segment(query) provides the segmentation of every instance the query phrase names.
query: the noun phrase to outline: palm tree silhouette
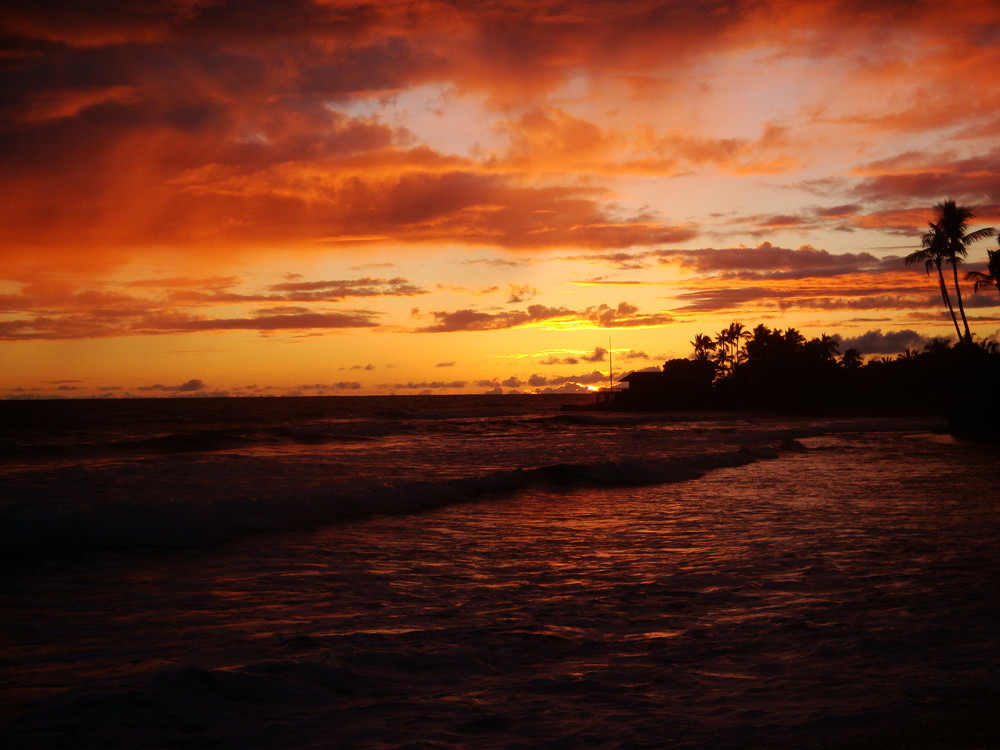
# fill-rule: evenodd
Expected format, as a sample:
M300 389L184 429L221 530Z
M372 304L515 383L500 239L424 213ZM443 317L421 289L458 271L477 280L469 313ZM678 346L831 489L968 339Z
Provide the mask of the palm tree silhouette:
M723 373L733 374L739 364L747 360L743 342L751 338L751 334L745 330L745 326L738 322L732 322L728 327L723 329L719 332L709 348L714 348L716 352L715 359Z
M944 277L942 265L946 257L947 241L939 226L933 222L929 222L930 230L922 236L922 248L909 254L903 261L907 267L920 263L924 263L925 271L929 276L933 267L938 271L939 286L943 301L949 313L954 324L958 340L962 340L962 335Z
M816 339L816 349L822 358L832 361L835 360L836 356L839 352L839 344L835 338L823 333L819 339Z
M720 373L725 374L727 370L731 372L731 366L732 358L729 351L729 347L731 343L730 330L727 328L721 330L717 335L714 341L716 354L715 359L719 365Z
M752 334L745 330L745 326L740 322L731 322L727 330L728 337L733 347L733 351L731 356L733 369L746 360L746 355L742 344L751 338Z
M935 209L938 213L936 225L946 240L944 258L952 267L957 301L964 328L964 338L959 338L966 343L971 343L972 337L965 312L959 284L958 268L966 254L968 246L983 239L992 237L995 230L990 227L967 233L969 221L976 216L972 207L958 206L954 200L948 199L936 205Z
M797 329L789 327L783 334L783 338L793 351L800 349L805 342L805 338Z
M695 359L699 361L708 361L708 351L716 349L716 344L710 336L702 334L695 334L694 339L689 343L694 347L695 353Z
M852 370L860 368L863 364L863 360L860 351L855 348L848 348L842 356L839 363L842 368Z
M995 286L1000 293L1000 250L995 251L987 251L988 259L988 268L986 273L976 271L972 271L966 274L966 279L974 282L974 291L978 292L983 289Z

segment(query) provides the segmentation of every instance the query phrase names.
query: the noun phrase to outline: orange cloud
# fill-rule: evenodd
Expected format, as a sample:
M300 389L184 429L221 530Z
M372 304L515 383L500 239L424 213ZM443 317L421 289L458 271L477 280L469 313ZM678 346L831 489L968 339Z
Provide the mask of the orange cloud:
M725 277L762 278L785 278L839 275L869 269L878 269L884 262L870 253L850 253L834 254L807 245L794 249L776 247L767 241L753 248L704 249L694 250L662 250L650 253L662 263L674 263L698 273L720 273Z
M122 315L100 311L83 314L64 314L56 317L36 316L0 321L0 340L71 339L206 331L241 330L271 331L276 330L334 329L374 327L379 325L371 311L354 311L325 313L303 312L258 315L246 318L212 318L168 312L151 312L141 315L134 310Z
M1000 207L1000 148L973 158L958 159L952 156L910 152L857 167L855 173L864 176L854 191L868 201L897 200L902 197L920 199L926 202L940 200L942 196L957 198L964 202L976 204L989 203Z
M381 313L370 310L317 310L300 304L336 301L349 297L393 297L427 293L400 277L385 279L367 277L329 281L288 281L271 285L269 293L232 291L238 284L236 277L206 278L143 279L123 284L126 288L149 294L126 294L111 288L81 288L65 281L45 280L23 285L18 292L0 295L0 310L9 317L0 322L0 340L97 338L143 334L178 333L214 330L288 330L370 328L378 326ZM269 302L272 306L248 311L239 318L194 314L191 309L239 305ZM296 307L283 304L289 302L301 303Z
M642 314L637 307L626 302L622 302L614 307L603 304L576 311L563 307L553 308L538 304L528 306L525 310L494 313L465 309L454 311L436 311L430 314L438 321L434 325L417 329L421 332L438 333L442 332L499 330L538 324L546 322L575 323L604 328L650 327L672 323L673 317L666 313Z
M983 223L1000 223L1000 93L994 83L1000 10L993 0L949 4L826 0L710 0L706 2L513 0L501 3L299 0L271 4L176 0L140 7L123 1L91 5L55 0L0 9L6 35L0 108L0 247L4 278L24 281L5 290L0 335L10 339L112 336L205 330L315 330L380 326L380 310L336 310L342 300L434 294L401 277L342 279L331 269L319 277L250 287L221 267L232 260L311 250L316 258L418 243L510 250L562 249L562 255L608 265L623 275L663 263L703 277L688 282L682 310L713 311L761 306L813 309L910 309L932 303L933 285L898 281L891 264L858 242L855 252L826 252L811 233L920 235L934 202L948 196L979 206ZM545 323L613 328L670 324L671 313L569 301L554 307L527 304L549 291L524 270L521 278L449 279L450 289L496 288L516 310L441 309L426 330L490 330ZM141 264L153 257L171 278L104 286L51 280L49 270L92 272ZM708 236L758 247L672 249ZM490 259L498 273L542 264L535 260ZM589 283L649 284L637 276Z
M712 138L677 132L663 134L649 125L633 126L626 131L600 127L589 121L556 108L545 108L534 108L516 120L504 124L510 143L506 153L495 155L496 167L540 172L593 173L605 175L642 175L675 176L685 174L695 167L712 166L720 171L746 175L779 173L798 167L799 159L790 153L791 143L786 128L768 124L758 139L736 138Z

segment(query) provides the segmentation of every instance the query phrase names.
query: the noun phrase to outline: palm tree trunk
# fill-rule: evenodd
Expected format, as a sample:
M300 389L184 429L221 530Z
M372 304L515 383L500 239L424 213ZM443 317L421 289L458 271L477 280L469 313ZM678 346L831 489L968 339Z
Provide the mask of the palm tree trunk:
M964 340L967 344L972 342L972 335L968 323L960 290L959 280L956 261L951 263L953 269L954 281L959 309L964 326L965 336Z
M951 317L955 328L958 342L962 340L962 336L961 331L958 325L957 319L947 288L940 263L936 263L939 276L939 281L942 298Z

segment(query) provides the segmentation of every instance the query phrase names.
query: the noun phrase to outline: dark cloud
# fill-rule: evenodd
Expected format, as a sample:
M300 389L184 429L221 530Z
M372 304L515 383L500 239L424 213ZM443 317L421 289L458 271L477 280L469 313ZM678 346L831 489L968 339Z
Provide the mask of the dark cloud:
M280 307L264 308L253 311L253 315L261 317L263 316L286 315L294 315L307 314L310 312L309 308L303 307L282 306Z
M793 249L777 247L767 241L753 248L702 249L692 250L662 250L651 253L662 263L674 264L701 274L716 274L733 278L807 278L811 276L827 276L853 273L883 267L883 261L870 253L849 253L835 254L809 246Z
M359 279L327 280L306 282L292 281L271 285L270 290L282 292L321 292L324 299L334 299L350 296L410 296L428 293L427 291L413 285L405 278L397 277L388 279L380 278L364 277Z
M640 270L647 267L647 260L651 254L647 251L634 253L630 252L616 252L571 256L569 260L585 260L607 264L619 270ZM627 281L621 282L610 280L597 279L586 283L637 283Z
M221 290L210 291L180 290L171 293L170 298L173 302L214 304L221 303L284 302L311 302L338 301L347 297L379 297L398 296L403 297L427 294L428 291L411 284L404 278L385 279L364 277L359 279L300 282L287 282L271 285L269 289L280 294L252 294Z
M492 313L466 309L451 312L435 310L432 314L438 322L434 325L418 329L422 332L478 331L507 329L552 320L585 321L602 328L639 327L664 325L673 321L673 317L665 313L641 314L636 306L623 302L616 307L604 305L589 307L581 311L574 311L564 307L554 308L541 305L530 305L523 311L511 311Z
M611 307L603 304L596 307L589 307L583 312L582 317L602 328L620 328L661 326L673 322L674 318L667 313L641 314L637 307L626 302L622 302L616 307Z
M183 393L190 393L202 391L207 388L206 384L200 379L191 379L179 385L173 386L169 386L158 384L147 386L140 386L135 390L144 391L153 391Z
M379 387L390 390L432 390L461 389L467 387L467 381L458 380L454 381L427 381L386 384Z
M608 351L601 347L596 347L593 352L562 357L548 357L538 363L544 365L576 365L582 362L602 362L606 360L608 356Z
M789 309L793 308L825 310L871 310L894 309L920 309L933 306L941 301L938 295L916 296L890 295L873 293L866 296L846 297L840 298L826 297L802 298L791 300L779 300L776 305L781 309Z
M42 316L0 322L0 339L61 339L94 338L143 334L172 333L217 330L255 330L259 331L313 329L333 329L371 327L379 325L368 311L339 313L265 314L244 318L223 319L191 316L175 313L152 313L124 325L100 316L86 316L66 315L56 318Z
M891 287L852 287L821 286L786 288L754 286L713 288L688 292L677 295L678 299L685 303L679 310L685 312L693 311L704 312L731 311L747 305L781 310L798 309L840 310L915 309L939 305L940 297L928 293L927 286L897 286Z
M158 288L175 289L189 287L218 290L230 288L239 283L239 278L234 276L202 278L182 277L138 279L126 282L125 286L132 288Z
M850 349L856 349L862 354L895 354L901 352L905 349L922 349L931 339L911 329L884 332L880 329L868 331L856 337L843 338L836 333L832 337L839 343L839 349L842 353Z
M508 284L509 294L506 304L518 304L526 301L537 295L538 289L526 284Z
M547 386L555 386L570 382L583 385L607 382L608 376L598 370L594 370L590 372L578 375L562 376L554 376L548 377L538 374L532 374L526 382L527 385L535 388Z
M556 375L551 377L535 373L526 378L512 376L502 379L498 377L477 380L472 384L479 388L485 388L490 393L503 393L505 388L510 392L520 392L525 387L537 393L584 393L591 392L587 385L606 384L608 379L607 375L596 370L575 375Z
M0 310L9 314L8 319L0 321L0 339L67 339L118 336L146 333L236 329L274 330L279 329L336 328L373 327L377 325L378 312L353 310L339 312L317 311L305 306L275 305L254 310L245 317L216 318L191 314L180 302L201 306L251 301L286 302L289 296L204 292L193 289L168 292L166 297L142 297L106 289L79 289L61 282L24 284L19 292L0 296ZM169 288L171 279L126 286L133 290ZM208 284L219 284L221 280L209 279ZM194 286L192 280L181 280Z
M176 326L178 330L214 330L237 329L266 330L318 328L344 328L373 327L379 324L369 317L370 313L310 313L289 314L260 314L248 319L196 319L172 322L168 318L165 322L167 327Z
M316 384L302 385L298 386L299 390L307 391L311 390L315 391L340 390L358 390L362 388L361 382L353 381L342 381L338 382L325 384Z
M866 201L893 202L910 199L917 199L926 204L932 204L947 196L966 204L991 206L988 213L996 217L1000 212L1000 148L972 158L958 159L929 153L908 152L859 167L856 171L865 176L855 187L855 193Z
M489 313L466 309L451 312L437 311L432 313L437 321L436 325L420 329L425 332L476 331L506 329L558 318L571 318L575 314L567 308L552 308L541 305L531 305L524 311L516 311L496 313Z
M815 208L815 215L824 218L837 218L839 219L848 218L861 212L864 208L859 204L843 204L843 205Z
M488 265L500 268L517 268L529 266L531 261L523 260L497 259L475 259L466 262L470 265L474 265L479 264Z
M567 382L555 388L547 387L536 388L535 392L541 394L583 394L590 393L591 389L578 383L572 382Z
M996 293L982 292L977 294L971 294L963 297L965 308L980 308L1000 306L1000 297Z

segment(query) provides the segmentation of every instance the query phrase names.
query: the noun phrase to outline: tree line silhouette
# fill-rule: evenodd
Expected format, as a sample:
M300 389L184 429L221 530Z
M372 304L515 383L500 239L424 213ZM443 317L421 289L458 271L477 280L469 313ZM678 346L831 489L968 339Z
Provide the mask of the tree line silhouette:
M985 425L994 432L1000 431L1000 410L995 399L1000 379L1000 347L994 340L974 341L963 302L958 270L970 245L996 234L992 227L969 232L969 223L976 213L950 199L935 206L936 215L917 250L903 259L907 266L922 264L927 274L937 273L942 301L954 325L957 342L935 337L920 351L907 349L894 357L882 356L865 360L860 351L852 347L841 353L837 338L825 334L808 340L796 328L774 329L759 324L751 330L735 321L715 335L696 334L691 342L693 357L664 362L661 376L623 392L617 402L627 407L753 409L804 412L927 413L947 414L971 429ZM1000 249L988 252L987 272L973 271L965 274L976 290L995 288L1000 294ZM951 268L951 285L945 281L945 267Z
M733 323L714 338L700 334L693 339L694 358L669 360L662 366L663 377L659 391L634 392L632 399L648 405L670 408L758 409L778 411L952 414L970 409L979 414L990 410L1000 375L1000 346L993 341L951 343L943 338L934 338L921 350L906 349L895 357L879 356L865 361L858 349L850 348L841 353L837 338L825 334L808 340L796 328L774 329L762 324L748 331L741 323Z

